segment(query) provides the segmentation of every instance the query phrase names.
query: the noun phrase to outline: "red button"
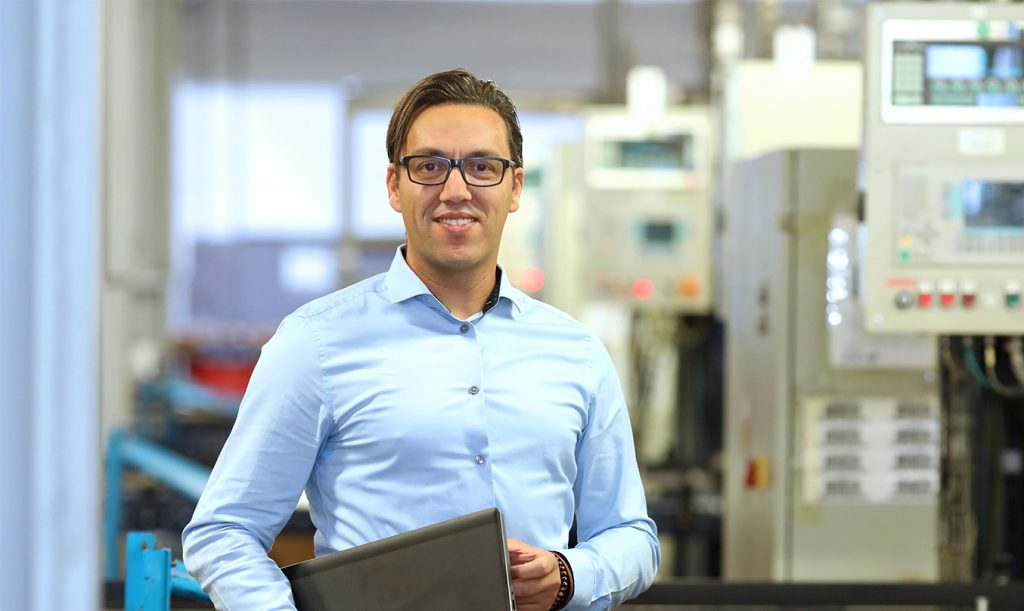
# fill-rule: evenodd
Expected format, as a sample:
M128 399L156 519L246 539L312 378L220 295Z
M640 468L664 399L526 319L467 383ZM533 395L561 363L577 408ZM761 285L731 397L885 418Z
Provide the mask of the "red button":
M932 294L928 293L922 293L918 295L918 305L923 308L927 308L932 306L933 300Z
M963 307L967 308L971 308L975 305L976 297L974 294L964 294L961 299Z
M940 300L942 307L947 308L953 307L955 303L955 295L947 293L941 294Z

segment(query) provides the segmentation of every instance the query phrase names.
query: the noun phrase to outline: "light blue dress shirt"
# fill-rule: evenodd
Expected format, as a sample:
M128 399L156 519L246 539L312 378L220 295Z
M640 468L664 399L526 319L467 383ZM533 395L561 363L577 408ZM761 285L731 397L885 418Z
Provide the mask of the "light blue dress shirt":
M508 535L539 548L560 551L570 561L576 582L570 609L606 609L640 593L652 583L661 558L655 526L648 516L622 390L607 351L593 333L567 315L514 289L502 273L499 302L491 310L462 321L453 316L412 272L399 249L389 271L309 303L287 317L263 349L232 430L183 538L185 564L221 610L294 609L287 580L266 553L305 489L315 527L315 554L323 555L496 505L503 512ZM565 550L574 513L578 521L578 546Z

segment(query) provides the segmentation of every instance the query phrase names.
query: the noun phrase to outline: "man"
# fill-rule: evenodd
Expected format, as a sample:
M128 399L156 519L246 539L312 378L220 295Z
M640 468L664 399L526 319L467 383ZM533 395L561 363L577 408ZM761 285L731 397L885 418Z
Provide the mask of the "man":
M312 302L287 317L262 352L228 440L183 537L185 563L221 609L294 609L289 585L266 553L305 487L314 524L316 554L326 554L493 506L502 509L509 537L512 582L519 611L608 608L646 589L652 581L661 557L654 525L648 517L622 391L606 350L591 332L564 314L515 290L496 263L506 215L517 210L523 185L522 138L514 105L497 87L460 69L425 77L398 101L388 129L387 187L391 207L402 214L408 241L396 254L389 271ZM568 550L569 530L576 516L579 545Z

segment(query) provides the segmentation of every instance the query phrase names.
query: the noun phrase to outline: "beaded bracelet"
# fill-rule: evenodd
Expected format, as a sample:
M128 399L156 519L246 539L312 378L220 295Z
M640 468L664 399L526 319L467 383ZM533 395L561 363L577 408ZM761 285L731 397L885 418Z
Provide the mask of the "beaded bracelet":
M551 608L551 611L557 611L566 607L573 593L572 574L566 559L559 552L553 552L557 562L559 571L560 583L556 598Z

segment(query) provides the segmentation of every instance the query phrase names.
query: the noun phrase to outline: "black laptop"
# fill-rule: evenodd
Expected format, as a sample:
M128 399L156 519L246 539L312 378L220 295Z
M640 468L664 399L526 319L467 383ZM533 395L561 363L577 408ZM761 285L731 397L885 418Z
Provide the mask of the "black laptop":
M497 508L492 508L286 567L282 570L290 582L298 611L350 611L354 610L395 611L514 611L515 605L509 578L509 559L502 515Z

